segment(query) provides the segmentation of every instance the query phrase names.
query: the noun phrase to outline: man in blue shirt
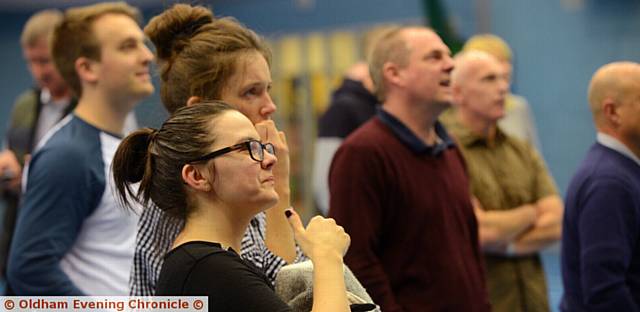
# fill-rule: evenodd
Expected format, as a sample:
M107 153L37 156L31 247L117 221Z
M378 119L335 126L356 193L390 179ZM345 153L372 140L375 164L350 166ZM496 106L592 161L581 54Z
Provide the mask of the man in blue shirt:
M562 248L562 272L565 292L560 307L562 311L640 311L640 76L640 63L618 62L603 66L593 76L589 89L589 102L597 132L597 141L590 149L575 175L567 191Z
M56 66L67 83L79 97L77 106L73 113L61 121L40 141L26 170L25 191L18 218L8 266L8 285L16 295L126 295L128 291L128 279L133 256L137 215L121 207L113 193L112 178L109 173L111 161L122 135L126 117L141 100L153 92L148 66L154 57L144 43L144 35L138 24L140 15L136 9L123 3L104 3L66 10L63 21L55 28L52 44L52 54Z

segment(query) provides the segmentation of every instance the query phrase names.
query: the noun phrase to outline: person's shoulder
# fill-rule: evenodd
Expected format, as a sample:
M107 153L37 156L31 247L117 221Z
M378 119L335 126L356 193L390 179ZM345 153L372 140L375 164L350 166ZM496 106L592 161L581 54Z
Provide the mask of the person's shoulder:
M378 116L374 116L353 132L347 137L343 143L343 145L354 146L368 146L373 147L378 146L381 141L389 140L390 129L385 125L381 121Z
M29 165L29 187L32 181L38 181L37 185L45 184L54 187L59 187L64 186L69 189L74 188L70 185L76 187L80 184L86 183L87 178L91 171L88 168L85 155L82 150L72 144L52 144L52 145L41 149L34 155Z
M170 252L166 258L164 263L182 263L189 272L190 280L194 283L205 282L213 276L225 279L232 278L238 278L250 276L258 276L257 269L252 268L233 251L225 250L218 244L206 242L191 242L183 245Z
M80 118L73 115L69 115L63 119L49 131L50 139L46 136L42 140L46 142L51 141L51 145L57 145L66 146L71 145L75 146L75 150L82 150L86 152L93 152L101 149L102 141L100 137L103 132L99 129L89 124Z
M214 271L220 267L209 267L209 264L224 265L226 261L220 259L228 259L225 251L220 246L204 242L188 242L169 251L164 257L164 264L162 270L164 275L170 276L179 275L185 275L182 273L195 271L200 273Z
M619 152L598 143L595 143L588 151L580 167L581 170L586 171L590 171L593 175L606 176L610 176L633 179L634 174L637 176L640 171L640 167L633 160Z
M99 157L100 145L97 135L93 136L84 129L78 127L70 117L57 124L43 139L41 144L37 149L32 159L32 163L44 163L61 167L64 167L69 170L78 169L82 169L93 157Z
M510 134L509 134L501 129L503 137L504 137L506 143L510 145L510 146L527 155L532 155L536 153L537 153L536 149L527 141L523 139Z
M38 102L38 98L39 92L34 89L27 89L18 96L14 102L13 111L14 116L17 114L24 115L22 114L34 113Z
M362 166L354 167L354 162L380 168L377 166L390 160L397 161L401 161L402 157L398 157L397 153L399 149L402 149L402 144L398 138L393 134L391 129L376 117L374 117L359 128L346 138L335 153L331 166L333 167L345 169L345 166L351 170Z
M19 94L15 101L16 105L35 104L38 102L39 91L36 89L31 88L31 89L24 90L23 92Z
M47 161L49 162L61 164L75 164L75 167L81 165L85 155L84 150L81 146L74 144L70 141L57 139L59 136L54 134L42 147L37 150L32 159L32 163Z
M583 207L589 203L594 207L605 207L613 212L629 209L640 211L640 167L634 164L630 166L631 159L625 159L623 155L596 142L588 151L572 177L567 189L565 200L566 206L565 219L570 220L574 213L582 211Z
M596 143L589 149L575 172L570 185L570 189L577 187L598 187L602 190L610 188L626 188L633 185L640 185L640 181L632 176L633 174L626 165L627 161L624 156L611 149Z
M500 134L503 138L506 145L513 151L515 151L519 158L523 161L532 162L536 162L542 159L542 155L538 151L530 142L526 140L509 133L500 127Z
M175 248L175 249L169 252L166 257L167 261L181 259L184 261L191 262L196 267L208 268L211 265L218 265L208 269L218 270L223 267L239 262L241 263L241 259L236 255L229 251L224 250L219 244L206 242L189 242Z
M160 295L172 293L184 295L196 294L209 296L209 309L225 311L279 311L287 307L277 296L263 272L256 268L252 267L232 251L225 250L215 243L205 242L188 242L171 251L165 261L158 286ZM180 257L179 264L173 261ZM175 254L179 250L181 254Z

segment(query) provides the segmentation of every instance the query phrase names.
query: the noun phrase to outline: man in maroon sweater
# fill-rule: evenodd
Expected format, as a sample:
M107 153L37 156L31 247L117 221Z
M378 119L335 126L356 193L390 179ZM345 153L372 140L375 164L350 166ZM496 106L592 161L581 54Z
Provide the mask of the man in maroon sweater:
M469 195L469 182L461 154L437 119L439 115L451 103L450 76L453 65L449 49L432 30L421 27L403 27L390 32L379 41L373 53L370 68L377 94L383 104L377 115L347 138L334 157L330 173L330 215L351 235L352 243L345 260L384 312L405 311L490 311L479 245L477 225Z

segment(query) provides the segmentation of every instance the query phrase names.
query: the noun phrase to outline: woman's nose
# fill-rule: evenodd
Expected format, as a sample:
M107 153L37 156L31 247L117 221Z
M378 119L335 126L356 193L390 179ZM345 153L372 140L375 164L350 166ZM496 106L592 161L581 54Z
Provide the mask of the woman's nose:
M269 153L268 151L264 150L264 158L261 164L264 169L268 169L272 167L277 161L277 157L273 154Z

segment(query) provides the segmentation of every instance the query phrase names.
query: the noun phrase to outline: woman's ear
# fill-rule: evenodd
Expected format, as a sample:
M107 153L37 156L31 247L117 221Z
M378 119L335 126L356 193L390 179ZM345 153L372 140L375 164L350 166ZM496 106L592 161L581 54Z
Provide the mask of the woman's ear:
M184 182L192 188L198 191L208 192L212 189L211 181L209 181L205 175L204 176L197 166L190 164L185 164L182 169L182 178Z
M186 106L189 107L195 104L203 102L202 101L202 99L200 97L196 96L191 96L187 101Z

